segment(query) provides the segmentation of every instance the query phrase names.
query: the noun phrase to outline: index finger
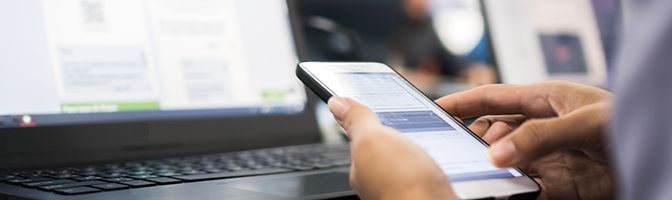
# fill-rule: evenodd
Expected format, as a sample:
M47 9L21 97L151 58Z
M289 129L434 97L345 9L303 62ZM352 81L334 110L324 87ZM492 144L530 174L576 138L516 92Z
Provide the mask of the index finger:
M529 116L552 115L552 109L550 109L548 103L541 98L536 98L545 92L531 86L520 86L499 84L497 85L489 85L483 86L470 90L446 96L434 101L453 116L460 118L467 118L488 115L497 115L520 114Z

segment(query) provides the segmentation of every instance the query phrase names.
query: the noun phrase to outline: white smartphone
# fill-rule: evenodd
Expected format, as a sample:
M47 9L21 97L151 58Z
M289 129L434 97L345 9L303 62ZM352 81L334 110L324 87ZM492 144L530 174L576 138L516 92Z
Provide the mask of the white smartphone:
M517 168L498 168L491 164L487 156L488 144L482 140L422 93L390 67L380 63L345 63L323 62L301 62L297 67L296 72L299 79L325 102L332 96L350 97L371 108L378 116L384 125L394 128L424 149L438 164L451 181L454 190L461 199L501 198L506 199L532 199L537 197L541 191L539 186L533 179Z

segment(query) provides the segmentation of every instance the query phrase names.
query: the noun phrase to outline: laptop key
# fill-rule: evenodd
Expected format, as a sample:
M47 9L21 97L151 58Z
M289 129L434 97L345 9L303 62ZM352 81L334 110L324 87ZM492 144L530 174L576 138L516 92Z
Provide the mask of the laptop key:
M100 184L89 186L92 187L100 189L107 191L114 190L126 189L131 188L127 185L126 185L115 183L107 183L103 184Z
M77 187L73 188L64 188L55 190L56 193L70 195L81 194L97 192L101 191L102 190L98 189L87 187Z
M49 174L33 173L23 173L22 172L21 177L30 178L35 178L44 177Z
M75 180L81 181L85 181L96 180L101 179L101 177L93 176L85 176L81 177L73 178Z
M181 175L183 174L172 172L168 172L164 173L159 173L156 175L163 176L176 176Z
M287 172L292 170L287 169L275 168L268 168L270 169L252 170L245 170L229 172L225 172L206 174L188 175L178 176L174 176L174 178L186 181L197 181L206 180L219 179L236 177L249 176L268 174L277 173Z
M104 181L113 182L122 182L136 180L134 179L123 177L118 177L116 178L111 178L103 179Z
M51 175L50 177L58 179L73 178L75 178L80 177L80 176L72 174L57 174L55 175Z
M47 190L49 191L58 189L69 188L86 186L100 184L104 184L105 182L95 180L93 181L77 182L62 184L51 185L43 186L39 186L38 189Z
M98 175L99 173L95 171L83 171L85 172L81 172L80 175L87 176L91 176Z
M159 176L155 175L130 175L132 176L128 176L128 177L136 179L145 179L156 178Z
M115 178L124 176L124 174L120 173L106 173L108 174L104 174L98 175L105 178Z
M51 180L47 181L35 182L24 183L21 185L28 187L36 187L50 185L63 184L72 183L76 181L65 179L58 179L56 180Z
M21 179L21 177L19 177L11 175L0 175L0 182L3 182L7 180L14 179Z
M160 184L169 184L180 183L181 181L176 179L165 177L161 177L157 178L153 178L147 179L146 180Z
M195 170L189 170L187 171L183 171L180 173L187 175L191 175L202 174L206 173L206 172Z
M131 181L121 182L121 184L123 184L128 185L132 187L144 187L157 185L155 183L141 180L133 180L135 181Z
M36 182L52 180L51 178L41 177L35 177L37 178L33 178L15 179L11 179L7 180L8 183L15 184L19 184L31 182Z

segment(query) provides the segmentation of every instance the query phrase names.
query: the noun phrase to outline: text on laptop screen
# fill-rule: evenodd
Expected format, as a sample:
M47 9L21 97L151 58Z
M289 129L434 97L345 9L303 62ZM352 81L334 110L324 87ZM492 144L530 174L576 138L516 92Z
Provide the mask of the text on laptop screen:
M264 114L290 114L301 112L306 100L303 88L292 74L297 60L285 1L273 0L91 0L23 0L0 2L0 22L2 26L0 53L0 128L144 120L151 119L178 119L194 117L217 117Z

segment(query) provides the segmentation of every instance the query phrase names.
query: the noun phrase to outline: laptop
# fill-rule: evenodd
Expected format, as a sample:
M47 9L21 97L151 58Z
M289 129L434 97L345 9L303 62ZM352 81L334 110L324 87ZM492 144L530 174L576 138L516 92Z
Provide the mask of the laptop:
M324 144L316 119L313 100L292 73L298 57L291 16L292 3L278 0L248 0L242 1L220 0L21 0L23 1L0 1L0 93L0 199L317 199L346 197L354 194L348 184L349 149L346 144Z

